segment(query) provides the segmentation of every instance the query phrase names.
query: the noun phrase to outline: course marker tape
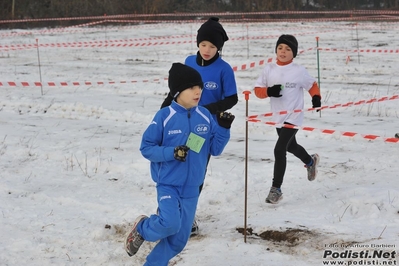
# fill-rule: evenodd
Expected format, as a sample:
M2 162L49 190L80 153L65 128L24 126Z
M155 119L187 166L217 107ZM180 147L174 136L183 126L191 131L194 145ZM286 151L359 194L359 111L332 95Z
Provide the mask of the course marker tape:
M271 112L263 114L252 115L248 116L248 119L253 119L273 116L273 114L278 115L285 115L291 113L297 113L310 111L321 110L329 109L333 109L341 107L347 107L373 103L399 99L399 95L394 95L390 96L385 96L378 98L373 98L366 100L361 100L354 102L353 101L341 104L340 103L328 106L324 106L317 108L310 108L291 110L284 110L277 112Z
M316 131L320 131L321 133L326 134L333 135L331 134L337 133L341 135L342 136L349 137L353 137L357 135L361 136L363 139L368 140L374 141L375 140L383 140L384 142L393 143L397 143L399 142L399 138L387 138L376 135L370 134L365 135L354 132L346 131L339 131L331 129L320 129L312 127L306 126L297 126L285 124L279 124L271 121L263 122L260 120L254 119L250 119L247 121L252 122L260 122L270 126L281 127L289 128L301 130L313 132Z

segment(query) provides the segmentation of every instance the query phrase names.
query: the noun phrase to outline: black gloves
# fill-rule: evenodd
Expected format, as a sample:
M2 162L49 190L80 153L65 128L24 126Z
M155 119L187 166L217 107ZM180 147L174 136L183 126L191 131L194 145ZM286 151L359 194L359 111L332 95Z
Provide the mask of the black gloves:
M177 160L184 162L186 161L186 157L190 148L185 145L182 145L175 147L174 152L174 158Z
M273 85L272 87L268 87L267 90L267 95L270 97L281 97L280 92L282 88L282 85L280 84L276 84L278 85Z
M225 128L228 129L230 128L232 123L235 118L235 116L228 112L217 112L216 117L217 117L217 121L220 126Z
M321 97L318 95L314 95L312 98L312 108L316 108L321 107ZM317 110L318 113L321 110Z

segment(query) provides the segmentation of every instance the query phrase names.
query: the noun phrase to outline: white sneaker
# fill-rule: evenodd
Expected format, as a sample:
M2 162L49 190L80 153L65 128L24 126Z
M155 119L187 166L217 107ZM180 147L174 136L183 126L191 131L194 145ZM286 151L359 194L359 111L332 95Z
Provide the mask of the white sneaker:
M138 251L141 245L143 244L144 240L141 235L137 232L137 225L142 221L148 218L148 217L144 215L139 215L141 216L137 217L130 232L126 235L124 243L125 249L128 255L131 256L135 255Z
M195 236L199 234L199 229L198 224L196 220L197 219L194 219L194 223L193 221L191 232L190 237Z
M314 154L312 155L311 155L313 162L314 163L310 166L305 165L305 166L307 169L308 176L308 180L311 181L315 180L318 170L317 172L317 167L319 163L320 159L319 155L318 154Z
M282 193L280 188L272 187L271 187L270 191L265 201L266 201L266 203L276 204L283 198Z

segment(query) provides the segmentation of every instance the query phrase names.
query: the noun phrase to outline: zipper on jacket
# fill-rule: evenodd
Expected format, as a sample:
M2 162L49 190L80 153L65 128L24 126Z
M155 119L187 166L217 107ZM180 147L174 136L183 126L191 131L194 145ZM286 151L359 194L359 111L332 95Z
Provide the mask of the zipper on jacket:
M185 188L184 190L186 183L187 185L187 182L189 178L189 174L190 170L189 171L190 166L191 165L187 162L188 168L187 166L187 171L186 175L187 177L185 182L183 186L182 187L182 192L184 195ZM187 112L188 123L190 131L191 131L191 124L190 120L191 116L191 111L190 113L191 107ZM189 160L190 160L190 156L188 156L187 161Z

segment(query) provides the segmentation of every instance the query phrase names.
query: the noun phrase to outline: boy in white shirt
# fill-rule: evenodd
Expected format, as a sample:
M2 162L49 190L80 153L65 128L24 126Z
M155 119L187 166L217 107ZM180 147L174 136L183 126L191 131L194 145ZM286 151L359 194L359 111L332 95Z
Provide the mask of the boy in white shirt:
M312 181L316 178L317 172L317 166L319 162L319 156L316 154L309 155L303 147L297 143L295 136L298 130L289 126L301 126L303 121L304 112L289 112L283 115L279 114L280 111L286 111L299 110L304 108L304 101L303 90L308 91L312 98L312 104L313 108L321 107L321 97L320 90L315 79L309 75L307 71L304 67L293 62L298 50L298 42L294 36L284 34L279 37L276 44L276 49L277 61L266 65L256 82L254 90L255 95L260 99L270 97L271 110L273 113L273 121L278 124L277 129L278 138L274 150L274 154L275 160L274 164L273 183L265 202L274 204L278 203L282 198L281 188L286 168L286 151L292 153L304 163L308 173L308 180Z

